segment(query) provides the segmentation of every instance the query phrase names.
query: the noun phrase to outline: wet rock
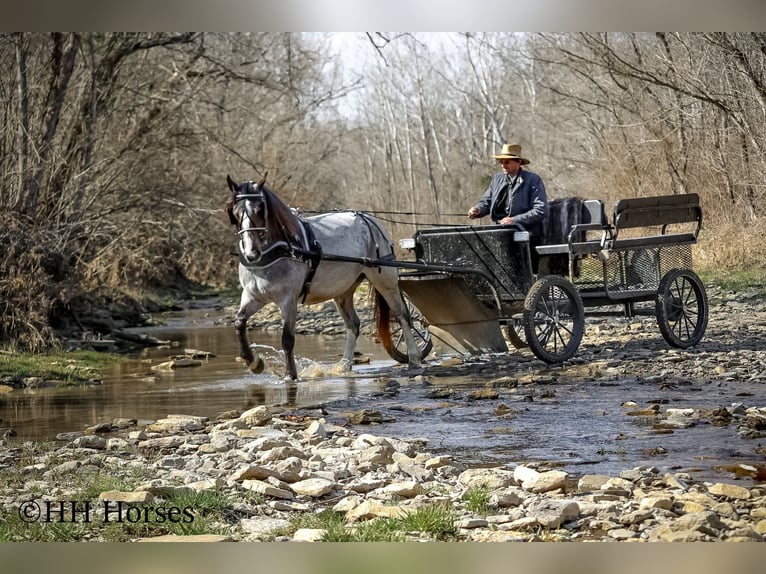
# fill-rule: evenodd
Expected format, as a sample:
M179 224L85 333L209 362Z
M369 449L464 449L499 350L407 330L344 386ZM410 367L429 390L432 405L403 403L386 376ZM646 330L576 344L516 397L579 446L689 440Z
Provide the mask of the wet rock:
M349 423L356 425L368 425L383 422L383 416L381 412L373 409L363 409L352 413L349 417Z

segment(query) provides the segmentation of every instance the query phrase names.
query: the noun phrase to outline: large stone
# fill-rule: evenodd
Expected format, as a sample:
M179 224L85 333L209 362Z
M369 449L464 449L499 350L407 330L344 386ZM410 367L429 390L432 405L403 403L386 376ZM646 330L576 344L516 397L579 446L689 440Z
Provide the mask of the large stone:
M389 518L402 518L407 515L407 511L400 507L396 506L389 506L373 500L367 500L346 513L346 522L353 522L380 517Z
M313 498L319 498L331 492L335 489L336 484L332 481L321 478L309 478L291 484L291 488L295 493Z
M485 487L491 490L516 485L513 472L504 469L496 468L476 468L463 471L458 477L458 482L462 485L468 488L478 488Z
M530 507L530 514L534 516L538 524L545 528L555 529L560 527L564 523L579 517L579 505L574 500L546 500Z
M249 427L256 426L262 426L268 423L272 418L272 413L269 407L265 406L257 406L246 411L241 414L237 421L242 424Z
M554 470L541 473L537 476L524 481L521 485L523 489L533 493L540 493L549 492L555 490L566 490L568 475L566 472Z
M212 534L190 535L184 535L168 534L154 537L144 538L138 539L138 542L162 542L160 543L175 542L203 543L218 542L229 542L234 540L230 535L216 535Z
M248 465L240 468L230 475L228 479L235 481L240 481L248 479L259 480L265 479L274 474L274 471L260 465Z
M387 496L395 498L411 498L422 493L422 488L421 484L415 481L404 481L402 482L395 482L387 485L377 491Z
M723 496L737 499L746 500L751 498L751 493L749 489L741 486L725 483L715 483L708 488L709 493L716 496Z
M258 480L243 480L242 485L245 489L274 498L287 499L289 500L295 497L294 493L274 486L265 482Z
M120 491L112 490L99 493L99 501L120 502L130 504L145 504L153 502L154 498L153 493L146 491Z
M171 433L193 432L202 430L206 427L204 425L205 417L186 416L174 415L166 418L158 420L145 428L148 432Z
M609 481L611 477L603 475L585 474L578 481L578 491L583 492L599 491L604 484Z
M100 450L106 449L107 443L106 439L97 435L84 435L73 440L73 446L77 448L84 448Z
M239 525L243 532L250 535L255 538L260 538L265 537L276 531L288 528L290 525L290 521L285 519L264 517L256 517L254 518L248 518L240 520Z
M322 541L327 532L325 529L307 528L300 528L294 534L292 540L296 542L317 542Z
M394 451L393 447L389 444L370 447L360 453L358 457L359 462L375 465L386 465L394 461L392 457Z

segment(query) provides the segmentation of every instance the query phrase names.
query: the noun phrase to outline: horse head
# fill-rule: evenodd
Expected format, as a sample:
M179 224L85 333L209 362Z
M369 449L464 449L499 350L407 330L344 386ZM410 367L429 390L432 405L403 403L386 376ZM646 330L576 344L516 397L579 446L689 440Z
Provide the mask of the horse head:
M239 238L239 251L243 262L256 262L262 253L272 241L270 234L268 198L265 192L265 175L257 184L252 181L237 183L227 174L227 184L233 195L225 206L231 223L236 227Z
M290 246L300 242L301 233L299 220L286 204L285 204L265 185L266 173L258 183L248 181L237 184L231 177L227 175L227 183L233 195L227 204L227 210L231 223L236 226L239 237L239 249L242 260L247 265L257 265L266 251L270 251L271 258L279 254L274 251L277 247L282 252L290 250Z

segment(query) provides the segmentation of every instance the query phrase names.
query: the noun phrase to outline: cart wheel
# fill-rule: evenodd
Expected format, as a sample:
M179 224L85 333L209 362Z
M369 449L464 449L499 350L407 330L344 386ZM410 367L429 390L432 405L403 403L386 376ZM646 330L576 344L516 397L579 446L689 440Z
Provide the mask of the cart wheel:
M699 342L703 336L707 326L708 318L708 302L706 292L700 279L693 271L686 269L673 269L662 277L656 297L656 303L655 312L660 331L665 339L672 347L687 348Z
M526 336L523 320L514 318L506 326L506 333L509 340L513 346L518 349L523 349L529 347Z
M524 304L524 323L527 341L535 356L547 363L562 362L571 358L576 353L584 333L584 309L582 299L572 283L560 276L550 275L542 278L533 284L526 297Z
M379 338L382 345L393 359L401 363L407 363L409 359L407 352L406 340L400 323L391 313L389 307L381 307L376 314L376 320ZM401 294L408 309L413 327L413 334L420 353L421 360L426 358L433 348L433 342L425 319L404 293Z

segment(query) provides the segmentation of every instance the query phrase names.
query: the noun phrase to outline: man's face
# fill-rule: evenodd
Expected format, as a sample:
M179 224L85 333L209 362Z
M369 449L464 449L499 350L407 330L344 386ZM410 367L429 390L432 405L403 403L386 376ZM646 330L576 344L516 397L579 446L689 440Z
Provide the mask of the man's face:
M504 173L509 174L514 174L518 171L520 164L520 160L516 159L500 159L499 162L501 165Z

